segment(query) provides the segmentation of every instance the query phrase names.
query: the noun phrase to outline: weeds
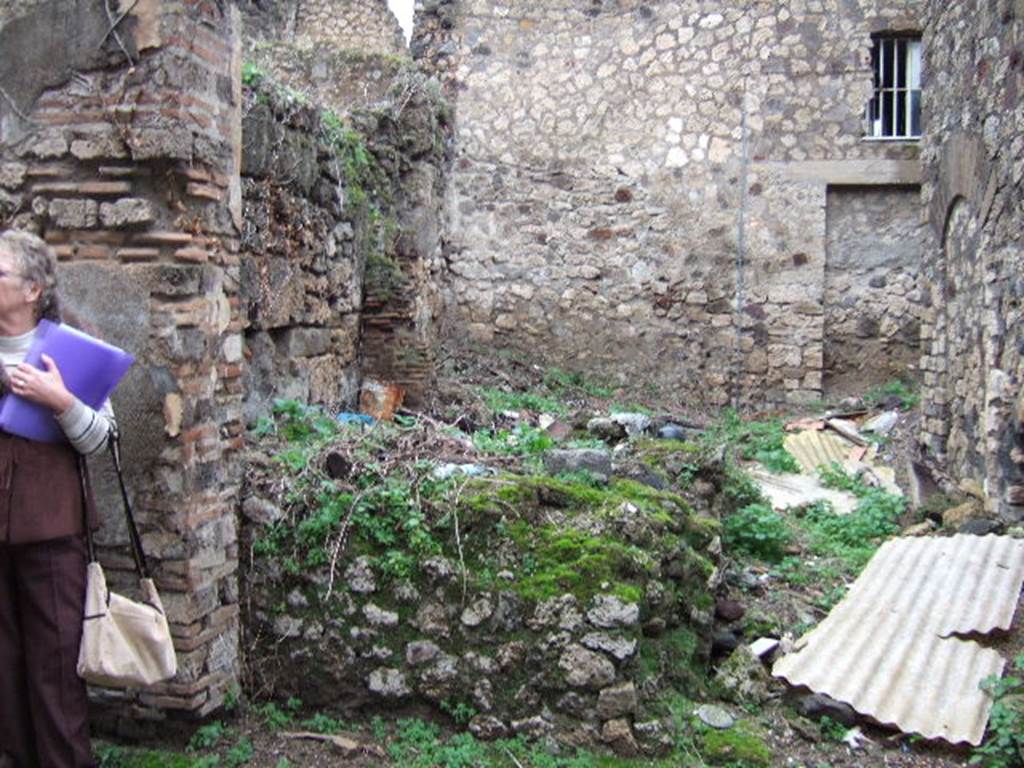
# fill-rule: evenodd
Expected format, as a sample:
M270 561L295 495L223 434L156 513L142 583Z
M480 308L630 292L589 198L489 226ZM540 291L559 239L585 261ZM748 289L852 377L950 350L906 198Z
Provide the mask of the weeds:
M791 539L791 533L784 518L765 503L751 503L724 518L723 524L724 542L730 550L756 557L772 562L777 562L783 557L785 549Z
M986 739L983 744L975 749L970 761L970 765L979 765L983 768L1021 768L1024 764L1024 692L1024 679L1020 676L1024 671L1024 653L1013 659L1012 671L1016 673L1002 678L991 676L982 681L981 687L993 700Z
M794 473L799 472L800 468L796 461L784 448L785 429L781 420L758 421L744 421L735 410L728 409L722 419L705 433L704 441L711 445L726 445L736 450L743 460L756 460L773 472L783 472Z
M903 411L909 411L916 407L920 400L917 383L911 381L897 380L892 380L870 390L864 395L864 401L873 406L878 406L891 404Z

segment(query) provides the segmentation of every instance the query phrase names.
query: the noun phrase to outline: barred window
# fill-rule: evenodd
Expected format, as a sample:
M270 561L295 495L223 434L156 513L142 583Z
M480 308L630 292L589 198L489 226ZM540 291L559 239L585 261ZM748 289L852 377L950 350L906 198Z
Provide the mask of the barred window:
M872 58L874 77L874 92L866 110L867 136L873 138L916 139L921 136L921 60L922 50L920 36L879 36L874 39Z

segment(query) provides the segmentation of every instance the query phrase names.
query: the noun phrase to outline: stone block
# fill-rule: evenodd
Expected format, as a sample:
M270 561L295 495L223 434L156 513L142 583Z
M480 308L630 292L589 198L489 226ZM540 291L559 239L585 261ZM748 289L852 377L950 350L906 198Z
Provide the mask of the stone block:
M331 346L331 333L330 329L311 327L295 327L289 329L282 334L278 347L281 353L290 358L301 357L309 357L322 355L328 352Z
M87 229L94 228L97 224L98 205L95 200L67 198L52 200L49 205L49 217L52 223L58 227L66 229Z
M100 207L100 218L104 226L116 228L148 224L156 219L152 204L147 200L139 198L123 198L113 203L103 203Z
M21 163L13 162L0 164L0 187L10 190L18 189L24 183L26 176L27 166Z

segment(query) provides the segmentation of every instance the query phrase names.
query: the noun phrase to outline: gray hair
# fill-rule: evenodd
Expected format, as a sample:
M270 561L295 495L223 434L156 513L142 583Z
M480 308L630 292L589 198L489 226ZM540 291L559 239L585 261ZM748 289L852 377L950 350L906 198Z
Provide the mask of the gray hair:
M17 261L22 278L40 287L41 293L36 304L36 320L45 319L58 322L62 319L57 287L56 265L57 261L55 251L43 240L32 233L14 230L8 230L0 234L0 250L5 250L11 253Z

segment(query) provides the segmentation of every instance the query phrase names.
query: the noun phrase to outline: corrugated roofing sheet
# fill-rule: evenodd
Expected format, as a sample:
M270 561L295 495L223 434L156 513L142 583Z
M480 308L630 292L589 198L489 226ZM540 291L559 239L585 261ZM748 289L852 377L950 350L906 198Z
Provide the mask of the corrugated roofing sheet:
M836 514L844 515L853 512L859 500L851 493L825 488L817 476L808 474L776 474L756 466L746 470L760 490L770 501L774 509L781 510L804 505L820 500L828 501Z
M804 472L814 474L820 465L828 466L833 462L843 464L849 456L852 447L851 443L836 433L829 431L808 430L788 435L784 438L784 447L796 460Z
M996 629L1009 630L1024 580L1024 541L1007 537L958 535L951 538L901 538L884 543L844 598L820 625L797 642L796 651L780 658L773 667L773 675L850 704L857 712L903 731L955 743L980 744L992 702L977 686L988 675L1001 674L1006 661L995 651L954 635L986 634Z

